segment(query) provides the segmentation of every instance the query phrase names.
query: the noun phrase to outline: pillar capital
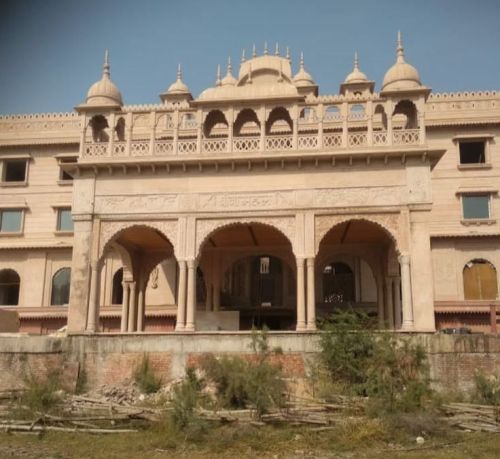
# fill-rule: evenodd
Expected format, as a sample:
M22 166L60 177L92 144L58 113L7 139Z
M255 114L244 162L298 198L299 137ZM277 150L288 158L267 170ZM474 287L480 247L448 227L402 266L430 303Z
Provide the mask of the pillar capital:
M315 262L315 258L313 257L310 257L306 258L306 262L308 268L309 267L313 266L314 268Z
M410 263L410 255L407 253L403 253L398 256L398 260L400 264L409 265Z

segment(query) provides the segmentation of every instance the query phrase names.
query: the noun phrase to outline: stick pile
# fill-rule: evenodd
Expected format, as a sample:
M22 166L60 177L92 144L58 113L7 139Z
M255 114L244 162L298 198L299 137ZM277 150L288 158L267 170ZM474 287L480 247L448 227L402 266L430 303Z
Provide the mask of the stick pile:
M443 406L446 416L445 420L453 426L466 430L477 431L482 431L500 433L500 406L481 405L465 403L451 403Z

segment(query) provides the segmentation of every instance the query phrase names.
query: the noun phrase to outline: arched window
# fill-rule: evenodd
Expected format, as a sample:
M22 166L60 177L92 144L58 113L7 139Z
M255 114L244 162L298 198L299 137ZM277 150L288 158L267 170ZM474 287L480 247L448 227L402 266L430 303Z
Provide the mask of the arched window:
M467 300L489 300L496 299L498 294L497 273L495 268L489 261L482 259L474 259L466 264L463 271L464 297Z
M115 273L113 277L112 288L112 304L123 304L123 268L119 268Z
M70 285L71 269L67 267L59 270L55 273L52 279L51 305L65 305L69 303Z
M326 265L323 271L323 299L324 303L342 303L352 301L354 300L354 275L351 269L346 263L336 262Z
M5 306L11 306L18 305L19 298L20 282L20 278L16 271L9 269L4 269L0 271L0 305Z

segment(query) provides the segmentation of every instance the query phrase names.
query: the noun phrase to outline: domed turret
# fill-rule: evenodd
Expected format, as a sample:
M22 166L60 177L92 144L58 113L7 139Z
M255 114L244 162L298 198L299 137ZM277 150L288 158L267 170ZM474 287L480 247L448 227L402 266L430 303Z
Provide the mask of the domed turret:
M108 51L106 50L105 54L102 79L91 86L87 93L86 102L81 105L88 107L107 107L119 108L123 103L121 94L119 90L110 78L110 68L108 56Z
M301 94L305 95L312 94L317 95L318 91L318 87L314 81L311 75L305 70L303 53L301 51L300 61L300 65L299 70L293 79L293 83L298 89Z
M347 76L344 82L345 83L349 84L350 83L363 83L368 81L367 77L364 73L360 71L359 66L358 54L355 51L354 60L354 67L352 72L348 75Z
M385 74L382 86L382 91L390 91L399 90L416 89L422 87L418 71L411 65L405 61L404 50L401 39L401 35L398 31L397 52L397 59L395 64Z
M359 61L357 52L355 52L354 57L354 66L352 72L348 74L344 82L340 86L340 94L352 94L357 95L373 93L374 86L374 82L368 79L365 73L361 72L359 68Z
M232 75L232 68L231 61L230 57L228 58L227 71L226 76L220 81L220 85L223 86L236 86L237 82L236 78Z
M192 98L191 94L188 87L182 80L182 73L181 66L182 65L178 64L177 75L176 81L170 85L168 89L164 93L160 94L160 97L163 102L167 102L169 101L174 102L182 100L191 100Z

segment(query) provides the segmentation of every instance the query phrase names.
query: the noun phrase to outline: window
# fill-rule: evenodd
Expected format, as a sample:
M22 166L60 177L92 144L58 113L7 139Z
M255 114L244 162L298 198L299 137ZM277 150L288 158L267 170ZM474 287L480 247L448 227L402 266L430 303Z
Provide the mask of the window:
M464 297L467 300L492 300L496 299L498 294L497 273L495 267L489 262L483 259L475 259L466 264L463 271Z
M4 269L0 271L0 305L5 306L13 306L18 305L19 298L20 282L20 278L16 271L9 269Z
M59 180L64 181L73 181L73 177L68 173L62 169L60 169L60 173Z
M489 206L490 195L487 194L476 195L462 195L463 219L490 219L490 204Z
M21 232L22 228L23 216L23 211L15 209L11 209L7 210L0 210L0 233L17 233Z
M483 164L486 162L485 151L485 141L459 141L460 164Z
M67 208L62 208L57 210L57 231L66 232L73 232L73 222L71 214L71 209Z
M118 304L122 304L123 300L123 268L119 268L115 273L113 277L112 286L112 304L114 305Z
M54 275L52 279L51 305L67 305L69 302L70 287L71 269L66 267L57 271Z
M2 181L9 183L22 183L26 182L27 160L22 159L20 160L5 160L3 163L3 170Z

